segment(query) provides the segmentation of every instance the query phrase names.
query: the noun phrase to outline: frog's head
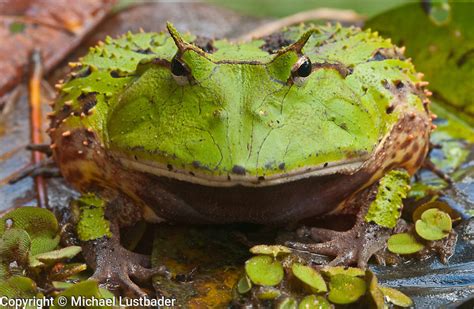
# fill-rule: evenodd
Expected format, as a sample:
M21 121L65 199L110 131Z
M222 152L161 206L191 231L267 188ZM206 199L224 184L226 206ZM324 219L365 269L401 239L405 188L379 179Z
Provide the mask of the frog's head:
M365 85L363 79L350 69L354 64L331 61L330 56L314 52L315 46L324 46L323 37L315 28L301 30L297 38L273 54L261 48L265 42L261 40L238 44L232 44L224 40L213 41L214 51L209 53L187 41L172 25L168 24L169 35L163 46L173 46L160 55L138 65L134 81L121 93L115 97L107 123L107 144L113 154L130 167L161 175L212 186L247 185L269 185L317 174L329 174L342 169L351 170L359 168L389 128L396 117L385 113L390 99L373 98L382 86L380 81ZM364 97L363 91L371 95Z

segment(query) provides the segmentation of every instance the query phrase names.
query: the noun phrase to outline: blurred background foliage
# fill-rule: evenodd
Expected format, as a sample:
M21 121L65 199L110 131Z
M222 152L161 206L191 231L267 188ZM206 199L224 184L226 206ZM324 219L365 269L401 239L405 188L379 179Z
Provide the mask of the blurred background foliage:
M311 10L319 8L351 9L360 14L371 17L380 13L407 3L416 1L410 0L387 0L383 1L379 0L276 0L240 0L236 1L220 0L208 0L208 2L226 7L250 16L267 17L273 17L278 18L297 13L297 12Z

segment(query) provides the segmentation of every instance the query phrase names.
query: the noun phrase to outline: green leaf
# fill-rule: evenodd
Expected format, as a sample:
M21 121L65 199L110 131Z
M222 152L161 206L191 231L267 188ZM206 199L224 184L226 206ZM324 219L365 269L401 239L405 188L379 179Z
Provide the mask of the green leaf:
M460 219L460 215L452 208L445 202L441 201L430 201L419 206L415 209L412 215L412 221L415 222L418 220L420 220L422 215L426 210L435 208L446 213L450 216L451 220L458 220Z
M297 309L298 305L297 301L292 297L286 297L277 304L276 308L279 309Z
M26 231L30 237L31 241L31 255L34 255L55 249L59 243L58 229L59 229L57 220L53 213L45 209L34 207L21 207L5 214L0 220L0 235L4 233L9 228L13 228L22 229Z
M326 283L319 272L313 268L299 263L294 263L292 266L292 271L295 276L296 277L311 288L312 291L316 293L323 292L327 292L327 287Z
M255 245L257 246L253 246L250 250L251 253L257 255L270 255L274 257L276 257L280 255L286 255L291 253L292 252L290 248L280 245Z
M35 258L44 263L49 264L53 263L72 258L82 251L82 248L79 246L71 246L67 247L52 251L36 255Z
M244 275L238 282L237 285L237 289L238 293L243 294L244 294L250 291L252 287L252 284L248 276Z
M414 236L410 234L406 233L402 233L398 234L394 234L388 239L387 246L388 250L394 253L401 254L412 254L417 252L423 249L424 245L418 242Z
M96 281L90 280L84 280L86 281L79 282L68 288L56 296L52 308L59 308L68 309L77 308L74 306L72 306L71 298L74 297L76 298L80 296L87 298L105 299L109 299L111 295L103 295L100 290ZM96 309L105 308L112 308L109 306L91 306L90 308L98 308ZM64 297L68 300L66 305L61 304L59 299L64 299Z
M0 262L8 264L14 261L16 261L18 265L22 266L26 266L28 259L29 252L31 248L31 242L30 238L28 234L25 230L15 228L11 228L4 232L0 239Z
M328 298L332 303L339 304L349 304L357 301L360 297L366 293L367 287L365 282L363 279L356 277L342 274L338 274L331 277L329 285L329 291Z
M421 219L416 221L415 226L416 231L419 236L427 240L431 240L432 241L441 239L447 237L452 229L452 221L450 216L446 213L436 208L426 210L421 216Z
M249 277L253 283L260 285L267 286L273 286L279 284L283 278L284 274L283 268L280 262L276 260L269 256L259 255L252 258L246 262L245 267L246 272Z
M87 269L87 265L82 263L69 263L63 265L59 269L53 268L50 272L49 277L51 280L58 281L65 280L69 278L78 274Z
M366 271L360 268L351 267L339 266L326 266L321 269L321 272L328 275L329 276L333 276L337 274L343 274L351 276L364 276Z
M4 280L0 280L0 295L5 297L12 298L32 298L38 295L37 287L35 282L31 279L26 277L20 276L14 276Z
M368 282L369 286L369 292L372 300L376 308L381 309L383 309L385 304L384 296L379 287L377 278L373 272L369 270L367 270L366 275L366 281Z
M311 295L307 295L309 296L304 297L300 303L298 307L298 309L328 309L332 308L331 304L323 297L321 296Z
M269 300L278 298L281 294L280 290L276 288L267 286L260 286L256 292L257 299L258 298L262 300Z
M413 302L408 296L401 292L393 288L380 286L381 287L379 287L384 296L388 299L388 301L397 306L403 307L405 308L413 306Z

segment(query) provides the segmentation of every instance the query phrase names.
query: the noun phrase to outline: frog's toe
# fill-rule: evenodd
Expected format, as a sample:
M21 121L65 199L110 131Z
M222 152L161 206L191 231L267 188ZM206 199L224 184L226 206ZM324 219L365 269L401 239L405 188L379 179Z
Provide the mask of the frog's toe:
M145 282L149 281L152 277L156 275L160 275L164 276L168 278L171 278L171 273L167 270L165 266L160 266L151 268L147 268L142 266L137 265L130 271L130 275L139 282Z
M164 266L150 268L150 260L148 256L132 252L122 247L119 241L115 237L109 238L105 237L97 240L86 242L83 247L86 260L95 270L91 279L98 281L100 285L110 290L115 291L119 290L125 295L135 297L143 297L148 295L138 284L147 284L153 275L163 275L169 277L170 275Z
M356 224L350 231L340 232L326 229L316 228L312 228L298 231L299 236L309 236L316 241L320 241L320 243L312 243L290 242L286 243L286 245L295 249L309 252L319 254L335 257L330 263L330 265L348 265L357 264L358 267L365 268L370 258L378 251L383 249L390 234L391 230L371 223Z

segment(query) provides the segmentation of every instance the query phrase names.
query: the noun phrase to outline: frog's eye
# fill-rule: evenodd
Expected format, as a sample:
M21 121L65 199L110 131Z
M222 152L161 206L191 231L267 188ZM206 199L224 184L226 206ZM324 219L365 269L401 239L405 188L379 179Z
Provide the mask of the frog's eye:
M306 57L302 57L300 62L295 72L297 76L302 77L306 77L310 75L312 70L312 65L310 59Z
M181 61L175 56L172 60L171 62L170 69L173 76L176 81L179 85L184 85L189 84L191 73L190 69L188 68L186 64Z
M298 85L302 85L303 84L306 77L307 77L311 74L312 70L312 64L309 58L305 56L303 56L299 58L299 59L294 65L292 69L292 82Z

